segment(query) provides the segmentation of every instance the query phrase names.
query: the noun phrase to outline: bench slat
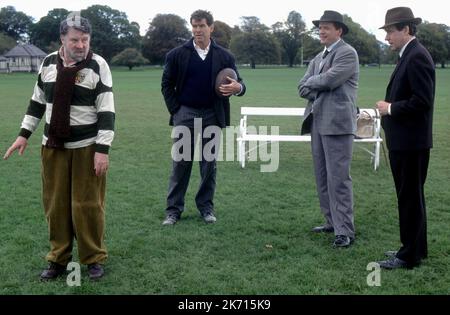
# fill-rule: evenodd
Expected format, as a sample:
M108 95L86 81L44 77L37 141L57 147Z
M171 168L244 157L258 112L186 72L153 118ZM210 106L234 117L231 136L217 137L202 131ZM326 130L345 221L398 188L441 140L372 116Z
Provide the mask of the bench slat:
M272 135L250 134L246 134L237 138L237 141L280 141L303 142L310 142L311 138L310 135L303 136L289 135ZM384 141L380 138L369 138L359 139L355 138L353 142L363 142L368 143L381 142Z
M243 135L236 140L241 141L289 141L308 142L312 140L310 140L310 136L306 136L286 135L265 135L257 134L259 135L253 134L246 134L244 135Z
M305 109L303 108L289 108L283 107L285 108L271 107L241 107L241 115L250 115L273 116L303 116L304 114Z
M306 108L297 108L275 107L241 107L241 115L250 115L273 116L303 116ZM376 115L375 109L371 108L360 108L360 112L366 111L372 116Z

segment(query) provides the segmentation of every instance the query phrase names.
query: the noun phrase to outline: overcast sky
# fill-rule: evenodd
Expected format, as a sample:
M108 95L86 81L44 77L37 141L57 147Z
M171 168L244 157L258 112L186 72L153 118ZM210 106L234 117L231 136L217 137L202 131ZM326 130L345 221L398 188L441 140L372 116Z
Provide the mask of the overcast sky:
M77 1L37 0L0 0L0 8L10 5L15 7L17 11L22 11L31 16L37 21L50 10L56 8L65 8L70 11L79 11L93 4L107 5L114 9L127 13L129 20L140 24L142 35L147 30L149 23L157 13L171 13L176 14L188 21L191 13L197 9L205 9L212 12L215 20L220 20L232 26L239 25L241 16L257 16L261 22L269 27L276 22L285 20L290 11L294 10L300 13L307 24L308 29L312 26L312 20L319 19L325 9L335 10L348 15L369 32L376 35L379 40L384 41L385 32L377 29L383 25L386 11L392 7L401 6L407 6L411 7L415 16L427 21L450 25L450 4L442 0L325 0L315 1L307 0L282 0L260 1L226 0L216 1L212 0L195 3L194 1L180 0L83 0Z

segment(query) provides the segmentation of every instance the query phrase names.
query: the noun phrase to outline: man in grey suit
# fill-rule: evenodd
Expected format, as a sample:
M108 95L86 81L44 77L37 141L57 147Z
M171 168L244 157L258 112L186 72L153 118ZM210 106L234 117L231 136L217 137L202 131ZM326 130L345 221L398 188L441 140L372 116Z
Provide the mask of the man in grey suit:
M326 220L324 225L313 228L313 232L326 232L335 234L334 247L347 247L351 245L355 238L353 207L352 179L350 175L350 167L352 156L354 135L356 130L356 98L359 74L359 64L357 52L341 38L348 32L348 27L344 24L342 15L334 11L325 11L320 20L312 21L319 29L320 42L326 47L310 63L306 73L299 83L298 88L299 96L308 100L302 127L302 134L310 133L311 137L313 161L320 206Z

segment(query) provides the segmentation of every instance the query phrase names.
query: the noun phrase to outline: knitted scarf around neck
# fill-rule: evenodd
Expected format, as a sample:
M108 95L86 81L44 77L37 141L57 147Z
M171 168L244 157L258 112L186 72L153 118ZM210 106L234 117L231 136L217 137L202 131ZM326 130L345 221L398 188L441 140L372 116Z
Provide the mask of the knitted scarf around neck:
M65 67L59 52L58 54L57 63L57 75L54 92L54 96L52 112L49 129L49 136L46 145L47 147L60 149L64 148L64 141L70 137L70 109L75 83L77 73L86 67L92 58L92 53L90 50L86 58L72 67Z

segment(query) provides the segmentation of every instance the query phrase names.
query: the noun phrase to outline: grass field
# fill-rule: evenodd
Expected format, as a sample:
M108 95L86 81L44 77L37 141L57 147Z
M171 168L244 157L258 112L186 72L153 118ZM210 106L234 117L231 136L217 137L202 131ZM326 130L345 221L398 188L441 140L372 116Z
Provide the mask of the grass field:
M276 173L260 173L260 162L251 162L242 170L236 162L219 162L215 202L218 221L215 225L205 225L195 207L194 198L199 181L198 166L194 166L192 179L187 195L187 209L180 222L173 227L163 227L165 200L171 164L170 152L171 144L168 116L160 91L161 69L150 69L131 71L116 68L113 73L116 108L116 136L110 156L111 165L108 177L106 218L107 222L106 242L109 252L105 278L94 284L86 277L86 267L82 267L83 276L81 287L68 287L64 279L48 283L41 283L38 276L46 264L44 258L48 250L47 229L41 202L40 159L39 155L42 127L32 137L25 155L0 162L0 294L296 294L450 294L450 238L449 145L450 123L450 71L438 69L434 124L434 141L426 189L428 216L429 257L420 268L381 273L381 287L369 287L366 282L368 263L382 259L384 250L396 249L400 246L395 191L389 168L382 157L379 171L373 172L365 151L355 148L352 170L354 185L356 242L350 249L336 250L331 247L333 236L312 234L309 229L323 222L316 195L309 143L280 143L280 167ZM240 72L248 87L246 96L232 99L232 123L238 126L240 106L305 106L296 94L296 86L305 69L245 69ZM0 152L1 156L16 137L35 81L35 74L0 74ZM360 107L372 107L377 100L382 99L392 68L362 68L358 100ZM279 130L296 132L300 125L296 119L283 118L279 120L260 120L253 123L282 126ZM78 256L74 247L74 262Z

